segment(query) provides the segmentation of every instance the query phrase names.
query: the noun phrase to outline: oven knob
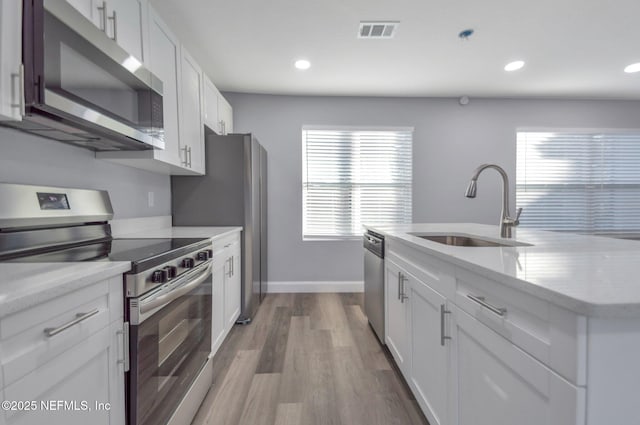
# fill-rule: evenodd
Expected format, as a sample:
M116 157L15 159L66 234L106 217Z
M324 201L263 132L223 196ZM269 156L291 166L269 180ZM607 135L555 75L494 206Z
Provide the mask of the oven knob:
M200 261L205 261L209 259L209 254L207 251L197 252L197 259Z
M195 267L194 266L194 260L191 258L185 258L184 260L183 258L181 265L183 268L187 268L187 269Z
M177 275L177 267L173 266L167 266L162 269L166 271L166 272L168 279L172 279L176 277Z
M152 273L151 280L154 283L163 283L167 281L167 274L165 270L157 270Z

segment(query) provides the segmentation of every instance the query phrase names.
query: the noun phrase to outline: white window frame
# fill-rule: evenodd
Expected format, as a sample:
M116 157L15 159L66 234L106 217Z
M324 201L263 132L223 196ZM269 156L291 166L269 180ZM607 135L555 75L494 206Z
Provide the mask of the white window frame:
M366 132L385 131L402 131L411 133L411 152L410 156L411 170L411 176L409 184L410 193L409 200L410 204L408 222L411 222L412 215L413 181L413 145L414 127L380 126L361 126L303 125L301 133L302 149L302 180L301 184L302 194L302 227L301 232L303 241L327 241L350 240L358 240L362 238L361 234L349 235L338 235L334 234L318 235L305 235L305 228L306 207L305 186L307 179L307 146L305 133L308 131L321 131L325 130L332 131Z

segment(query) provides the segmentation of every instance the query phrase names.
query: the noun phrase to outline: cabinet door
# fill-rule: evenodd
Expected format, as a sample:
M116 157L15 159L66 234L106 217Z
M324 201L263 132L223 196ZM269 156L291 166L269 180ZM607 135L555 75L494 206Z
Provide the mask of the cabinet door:
M93 22L97 22L94 17L97 11L94 7L94 2L97 6L98 2L101 6L102 3L97 0L65 0L70 4L89 20Z
M222 252L214 254L212 276L213 283L212 304L212 352L215 353L222 343L225 335L225 266L227 258Z
M1 0L0 5L0 120L21 120L24 95L22 88L23 81L22 66L22 24L22 0Z
M72 425L96 424L113 425L124 423L124 373L118 360L122 358L122 345L114 345L113 328L107 326L80 343L4 389L5 400L35 400L39 404L36 411L2 411L6 425L39 425L49 423L58 423L60 418L64 417L64 423ZM69 410L57 404L52 405L53 411L41 408L41 401L59 401L74 403L68 406L78 410ZM107 402L111 407L106 409ZM83 406L92 409L87 411Z
M235 242L228 250L231 254L227 263L228 270L225 291L225 313L227 330L229 330L235 323L240 314L241 302L241 273L240 250L240 244Z
M203 75L199 66L183 47L181 50L181 74L180 145L183 162L186 166L194 171L204 174L205 170L204 159L204 130L202 109Z
M143 54L143 31L146 25L144 21L145 11L145 5L144 0L108 0L107 24L107 35L113 39L124 49L130 54L142 62L146 59Z
M179 138L179 88L181 71L180 62L180 43L167 26L151 7L149 7L149 45L150 53L147 59L151 70L163 83L163 113L165 150L154 150L154 155L160 160L176 166L181 166Z
M220 131L218 117L218 98L219 94L217 89L213 83L211 82L209 78L205 77L204 96L204 124L219 135Z
M450 383L450 343L445 335L447 331L446 322L448 313L446 299L430 287L410 274L406 274L407 280L405 284L409 289L409 297L411 317L410 324L411 369L409 382L414 392L415 397L431 425L441 425L448 424L448 404Z
M455 369L457 373L457 407L458 425L585 425L585 388L575 387L504 338L477 320L453 305L454 314L452 318L455 353Z
M386 343L398 366L405 376L408 376L410 363L408 347L408 305L402 293L402 270L392 262L388 260L385 263L385 297L386 313L385 317L386 337Z
M218 117L220 129L220 134L228 134L233 132L233 115L232 108L228 101L220 94L218 97Z

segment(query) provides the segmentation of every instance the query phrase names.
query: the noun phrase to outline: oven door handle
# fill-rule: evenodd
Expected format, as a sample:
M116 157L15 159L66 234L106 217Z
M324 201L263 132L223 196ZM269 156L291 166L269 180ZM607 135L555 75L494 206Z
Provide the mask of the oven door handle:
M140 302L139 310L141 316L152 310L163 307L173 301L189 292L207 279L211 273L212 267L212 263L210 262L197 277L189 280L189 282L163 295Z

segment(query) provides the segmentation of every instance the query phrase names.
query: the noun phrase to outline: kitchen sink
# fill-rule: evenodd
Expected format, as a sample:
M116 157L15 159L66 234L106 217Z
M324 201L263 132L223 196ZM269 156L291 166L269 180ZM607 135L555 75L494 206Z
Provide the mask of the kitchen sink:
M505 242L501 242L474 237L454 235L438 235L414 233L410 233L411 235L435 242L451 246L472 247L508 247L529 246L533 246L530 244L513 241Z

